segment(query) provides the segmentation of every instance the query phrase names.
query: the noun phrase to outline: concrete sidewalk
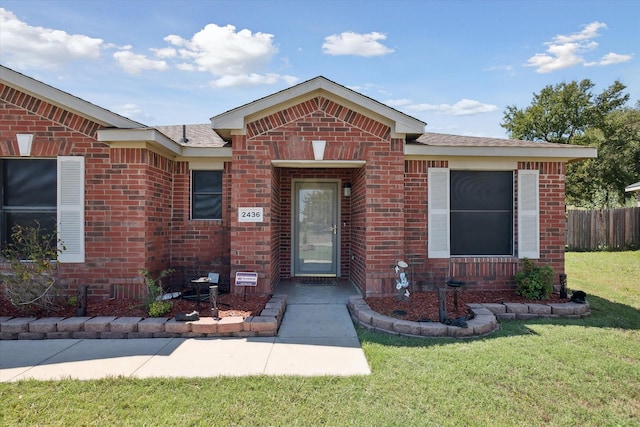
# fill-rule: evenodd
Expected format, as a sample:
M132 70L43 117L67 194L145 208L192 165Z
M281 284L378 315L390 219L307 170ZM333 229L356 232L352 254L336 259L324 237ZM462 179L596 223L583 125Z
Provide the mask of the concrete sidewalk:
M177 338L81 340L66 339L58 340L32 340L0 341L0 383L30 378L42 380L53 380L67 378L87 380L118 376L139 378L160 377L197 377L263 375L296 375L305 376L328 375L342 376L370 374L370 370L346 307L348 296L353 294L353 289L346 286L304 287L295 283L287 283L278 288L278 293L287 293L287 307L277 336L244 338Z

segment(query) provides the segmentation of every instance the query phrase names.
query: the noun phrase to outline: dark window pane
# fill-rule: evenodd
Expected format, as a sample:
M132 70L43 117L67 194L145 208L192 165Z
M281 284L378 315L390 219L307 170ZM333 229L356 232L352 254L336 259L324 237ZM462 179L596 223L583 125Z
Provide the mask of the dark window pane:
M192 215L194 219L220 219L222 216L221 196L211 195L193 195L193 211Z
M511 212L491 213L463 213L459 212L451 214L451 255L510 255L512 252L511 244L512 226L512 216Z
M207 192L212 193L222 193L222 171L193 171L193 189L195 193Z
M450 171L451 184L450 241L452 255L511 255L513 251L513 177L512 171Z
M222 171L192 171L192 219L222 219Z
M497 172L485 171L451 171L450 175L451 185L451 210L511 210L513 205L513 175L511 171L501 171Z
M57 186L56 160L30 160L5 160L3 170L3 206L55 207L57 202Z
M26 228L31 227L38 227L39 222L40 234L50 236L55 232L57 223L57 215L55 211L51 212L7 212L2 216L3 242L3 247L5 242L11 242L11 236L13 233L16 225Z

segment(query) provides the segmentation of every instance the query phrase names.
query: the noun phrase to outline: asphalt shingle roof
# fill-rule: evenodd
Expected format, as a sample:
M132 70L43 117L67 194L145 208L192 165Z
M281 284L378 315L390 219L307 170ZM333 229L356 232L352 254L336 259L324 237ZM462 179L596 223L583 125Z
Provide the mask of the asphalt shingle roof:
M223 147L226 143L212 128L210 123L206 124L175 125L169 126L155 126L155 128L169 138L182 146L205 147ZM183 126L186 126L186 134L187 142L183 142Z

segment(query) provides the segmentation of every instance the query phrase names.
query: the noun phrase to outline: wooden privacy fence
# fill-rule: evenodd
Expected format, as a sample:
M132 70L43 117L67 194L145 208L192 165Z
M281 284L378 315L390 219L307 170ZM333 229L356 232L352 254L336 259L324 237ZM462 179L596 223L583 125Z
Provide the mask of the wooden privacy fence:
M586 251L640 249L640 207L593 210L571 210L567 212L566 243L567 250Z

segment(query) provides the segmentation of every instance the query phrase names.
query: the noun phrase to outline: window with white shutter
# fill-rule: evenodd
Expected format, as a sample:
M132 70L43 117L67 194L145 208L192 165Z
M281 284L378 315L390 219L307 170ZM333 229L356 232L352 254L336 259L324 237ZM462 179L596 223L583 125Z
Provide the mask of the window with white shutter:
M449 168L428 168L428 258L450 258L450 253L449 237L450 232L449 191Z
M540 259L539 213L539 172L536 170L518 170L518 257L523 258Z
M83 263L85 259L84 212L84 192L85 188L84 181L84 157L78 156L62 156L57 158L57 229L61 247L65 248L58 258L59 262L66 263Z

